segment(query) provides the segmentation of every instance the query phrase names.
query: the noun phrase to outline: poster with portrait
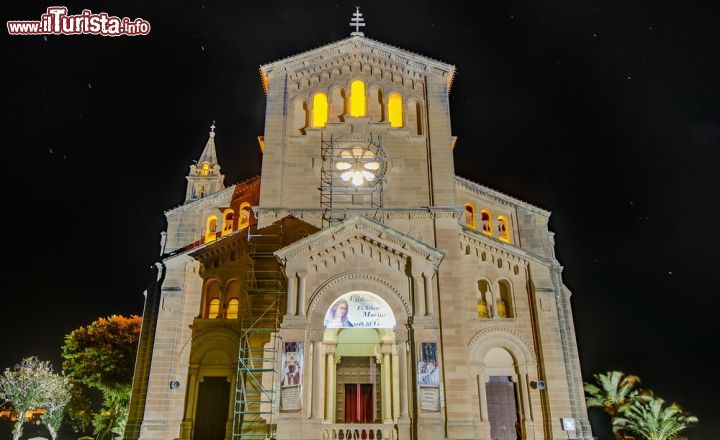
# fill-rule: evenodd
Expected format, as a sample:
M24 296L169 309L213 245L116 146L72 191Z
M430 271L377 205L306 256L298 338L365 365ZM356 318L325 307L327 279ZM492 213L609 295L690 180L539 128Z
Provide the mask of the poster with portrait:
M370 292L362 291L353 291L343 295L334 301L326 313L324 322L325 328L394 328L396 323L393 312L390 307L382 298Z
M281 360L281 379L280 383L281 393L281 410L286 411L293 411L301 409L303 362L303 342L284 342Z
M419 397L420 409L428 411L440 411L440 378L438 365L437 346L436 342L424 342L420 344L420 353L417 370L417 381L419 388Z

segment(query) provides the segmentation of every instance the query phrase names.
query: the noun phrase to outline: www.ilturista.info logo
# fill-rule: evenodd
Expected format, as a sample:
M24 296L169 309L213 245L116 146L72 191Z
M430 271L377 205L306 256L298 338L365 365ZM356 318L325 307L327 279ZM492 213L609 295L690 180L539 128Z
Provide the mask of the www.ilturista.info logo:
M131 19L126 17L122 18L115 16L110 16L107 12L95 13L88 9L83 10L79 15L67 15L69 9L59 6L48 7L38 21L7 21L7 27L9 35L75 35L84 34L108 36L129 36L148 35L151 27L149 22L141 18Z

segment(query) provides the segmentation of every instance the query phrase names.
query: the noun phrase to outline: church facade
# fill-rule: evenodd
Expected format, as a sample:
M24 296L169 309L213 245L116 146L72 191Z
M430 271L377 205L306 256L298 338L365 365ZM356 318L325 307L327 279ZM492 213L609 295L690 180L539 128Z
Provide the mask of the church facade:
M163 235L157 282L148 289L126 436L132 439L507 439L592 438L585 405L568 288L563 283L548 222L549 212L455 175L449 99L455 67L356 34L344 40L261 66L262 85L267 95L261 176L225 188L216 154L214 125L200 160L190 170L185 204L166 212L168 228Z

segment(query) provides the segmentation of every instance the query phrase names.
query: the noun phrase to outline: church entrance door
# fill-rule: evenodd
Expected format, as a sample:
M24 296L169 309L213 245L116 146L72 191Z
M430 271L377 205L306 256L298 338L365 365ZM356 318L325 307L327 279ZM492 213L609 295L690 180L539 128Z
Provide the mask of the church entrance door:
M515 385L507 376L491 376L486 385L488 414L490 423L492 440L517 440L521 438L519 427L519 421L515 389Z
M196 410L196 417L194 426L193 439L200 440L224 440L228 415L229 396L230 386L226 377L205 377L203 381L199 383L199 393Z
M374 418L373 403L373 384L363 384L345 383L345 423L372 423Z

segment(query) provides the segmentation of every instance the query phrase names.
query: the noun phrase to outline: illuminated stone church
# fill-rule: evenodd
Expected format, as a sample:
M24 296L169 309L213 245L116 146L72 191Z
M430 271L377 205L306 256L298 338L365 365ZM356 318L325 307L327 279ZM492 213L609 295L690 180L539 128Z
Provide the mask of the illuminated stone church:
M491 440L592 438L586 412L568 288L561 281L562 267L555 257L553 233L547 229L550 212L455 175L449 99L456 67L368 38L357 31L349 38L261 66L261 85L266 93L265 135L258 138L263 154L261 176L226 187L217 158L214 125L197 164L190 165L185 203L166 212L167 232L163 232L157 282L148 289L126 438L219 440L224 439L484 439Z

